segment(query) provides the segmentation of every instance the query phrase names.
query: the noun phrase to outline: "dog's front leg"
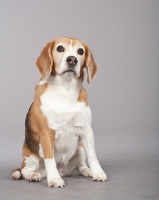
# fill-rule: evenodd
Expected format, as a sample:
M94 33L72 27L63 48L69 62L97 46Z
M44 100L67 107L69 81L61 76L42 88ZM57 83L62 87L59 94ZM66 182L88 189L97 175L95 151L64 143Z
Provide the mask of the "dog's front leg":
M83 145L88 158L88 162L91 169L93 180L101 181L105 181L107 180L107 176L101 167L96 156L96 154L94 144L94 139L93 132L91 127L84 127L86 128L82 128L82 133L83 131L81 138L82 145Z
M64 187L65 185L64 181L63 180L60 176L56 166L56 162L54 156L54 132L52 131L46 131L45 134L41 134L40 139L40 141L42 148L44 156L44 161L47 174L47 178L48 186L51 187L51 186L56 187Z

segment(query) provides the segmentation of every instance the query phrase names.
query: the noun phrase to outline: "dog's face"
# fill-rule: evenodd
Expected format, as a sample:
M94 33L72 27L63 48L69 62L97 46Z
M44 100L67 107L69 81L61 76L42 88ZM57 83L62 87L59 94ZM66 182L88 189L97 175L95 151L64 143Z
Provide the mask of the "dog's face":
M55 70L58 75L61 75L65 77L70 77L70 78L74 76L77 78L79 78L81 69L84 65L85 57L85 48L83 44L79 40L75 39L62 38L58 38L55 42L53 50L53 54L54 64Z
M49 43L45 46L37 60L36 64L39 71L42 76L46 79L48 78L50 74L56 76L56 75L71 79L72 78L83 78L83 71L84 67L86 67L88 75L88 84L93 79L97 72L97 67L92 54L88 46L81 41L77 39L73 38L58 38L52 42Z

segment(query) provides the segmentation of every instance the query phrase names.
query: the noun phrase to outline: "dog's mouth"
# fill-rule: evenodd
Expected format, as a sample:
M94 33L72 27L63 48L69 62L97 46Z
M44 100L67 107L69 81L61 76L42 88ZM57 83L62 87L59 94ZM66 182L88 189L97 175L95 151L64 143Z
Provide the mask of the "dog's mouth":
M74 73L75 75L75 71L71 69L64 71L63 74L68 73Z

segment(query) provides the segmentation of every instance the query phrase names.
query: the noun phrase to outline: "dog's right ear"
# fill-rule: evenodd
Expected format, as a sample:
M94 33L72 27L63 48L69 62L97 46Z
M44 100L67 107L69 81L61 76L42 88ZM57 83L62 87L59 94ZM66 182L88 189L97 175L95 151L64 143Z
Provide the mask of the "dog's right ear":
M54 45L54 41L52 42L47 43L47 45L45 46L37 59L36 64L38 70L40 74L43 78L47 79L52 71L53 65L53 57L52 52Z

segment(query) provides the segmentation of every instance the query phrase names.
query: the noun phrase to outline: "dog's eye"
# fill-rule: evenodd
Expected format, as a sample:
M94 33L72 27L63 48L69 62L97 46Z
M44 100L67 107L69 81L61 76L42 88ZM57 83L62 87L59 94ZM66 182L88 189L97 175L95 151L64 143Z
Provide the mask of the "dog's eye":
M77 52L79 55L83 55L84 53L83 49L81 48L80 47L77 51Z
M58 46L57 49L58 52L64 52L64 47L62 46Z

